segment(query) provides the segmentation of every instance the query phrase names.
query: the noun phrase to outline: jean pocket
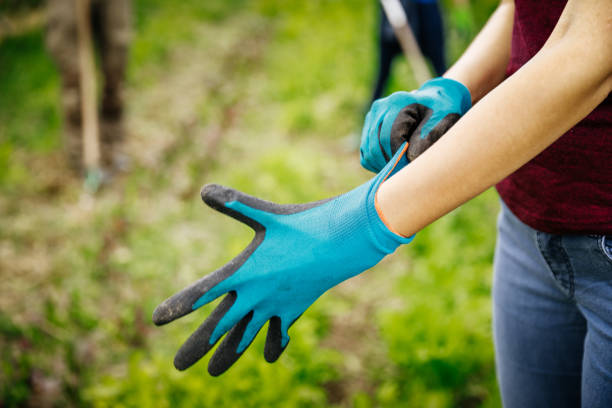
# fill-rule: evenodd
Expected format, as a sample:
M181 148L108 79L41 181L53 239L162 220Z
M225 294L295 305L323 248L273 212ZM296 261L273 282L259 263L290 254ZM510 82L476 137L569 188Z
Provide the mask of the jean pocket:
M602 235L599 240L600 248L605 257L609 260L608 261L612 262L612 236L608 235Z

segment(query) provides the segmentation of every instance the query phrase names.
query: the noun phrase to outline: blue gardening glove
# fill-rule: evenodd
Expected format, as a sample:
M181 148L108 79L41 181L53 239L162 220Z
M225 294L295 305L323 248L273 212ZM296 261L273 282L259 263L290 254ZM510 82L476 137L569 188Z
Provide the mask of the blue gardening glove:
M346 194L313 203L293 205L281 205L265 201L219 185L206 185L202 191L202 198L209 206L246 224L255 230L255 237L245 250L224 266L171 297L157 307L152 317L156 325L166 324L224 295L224 299L203 323L187 340L176 354L174 362L176 369L183 370L191 366L207 353L222 336L229 331L209 362L208 370L211 375L220 375L234 363L251 343L263 325L270 320L264 355L268 362L276 361L289 342L288 329L316 299L333 286L372 267L402 244L413 240L392 232L379 217L375 202L376 193L384 180L407 163L405 146L376 177Z
M374 172L379 172L404 142L409 142L408 159L413 160L434 143L471 107L471 97L468 89L459 82L449 79L440 77L426 82L418 90L410 92L397 92L374 102L366 117L362 133L360 151L362 167Z

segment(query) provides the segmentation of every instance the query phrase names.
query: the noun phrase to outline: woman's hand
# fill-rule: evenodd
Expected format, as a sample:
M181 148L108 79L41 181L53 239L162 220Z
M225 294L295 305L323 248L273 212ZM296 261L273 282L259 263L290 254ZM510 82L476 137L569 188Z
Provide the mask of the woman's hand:
M470 92L465 86L455 80L444 78L437 78L427 82L417 90L410 92L397 92L387 97L375 101L367 115L363 129L360 149L361 163L364 168L374 172L380 171L404 142L409 142L408 159L413 160L434 143L471 107Z

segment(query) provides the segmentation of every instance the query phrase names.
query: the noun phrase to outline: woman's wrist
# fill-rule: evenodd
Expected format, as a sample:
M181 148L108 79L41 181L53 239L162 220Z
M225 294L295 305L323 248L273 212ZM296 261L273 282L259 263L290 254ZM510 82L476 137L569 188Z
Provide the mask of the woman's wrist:
M472 98L472 104L476 103L503 80L510 55L511 38L514 12L514 3L510 0L504 0L500 5L476 38L457 62L442 76L463 83L469 90Z
M376 205L376 209L380 218L389 230L403 237L409 237L415 234L418 231L408 223L409 218L405 216L406 206L400 204L402 203L394 199L393 194L393 188L389 188L389 183L382 183L377 191L375 201Z

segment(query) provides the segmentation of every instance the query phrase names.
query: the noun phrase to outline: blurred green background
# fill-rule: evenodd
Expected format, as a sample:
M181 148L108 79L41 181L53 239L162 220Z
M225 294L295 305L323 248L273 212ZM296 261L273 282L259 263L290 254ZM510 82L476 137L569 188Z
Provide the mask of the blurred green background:
M43 24L32 24L0 38L0 374L0 406L251 407L492 407L501 405L495 383L490 310L491 267L498 202L491 190L422 231L411 245L402 248L375 268L331 290L314 304L291 329L291 345L275 365L264 362L262 334L231 370L216 379L206 374L206 358L184 373L172 368L174 352L212 309L207 307L164 328L155 328L149 319L155 306L168 296L235 256L253 236L249 229L203 206L199 197L199 187L208 182L222 183L267 199L284 203L312 201L344 192L370 177L359 165L358 153L346 147L346 135L359 130L374 75L378 6L375 0L334 1L232 0L137 0L127 95L128 152L133 160L132 169L93 197L82 192L82 181L70 174L61 154L61 120L58 73L45 49ZM493 0L443 2L449 59L456 60L496 5ZM0 21L41 13L40 1L0 1ZM408 65L400 59L396 62L390 91L415 87Z

